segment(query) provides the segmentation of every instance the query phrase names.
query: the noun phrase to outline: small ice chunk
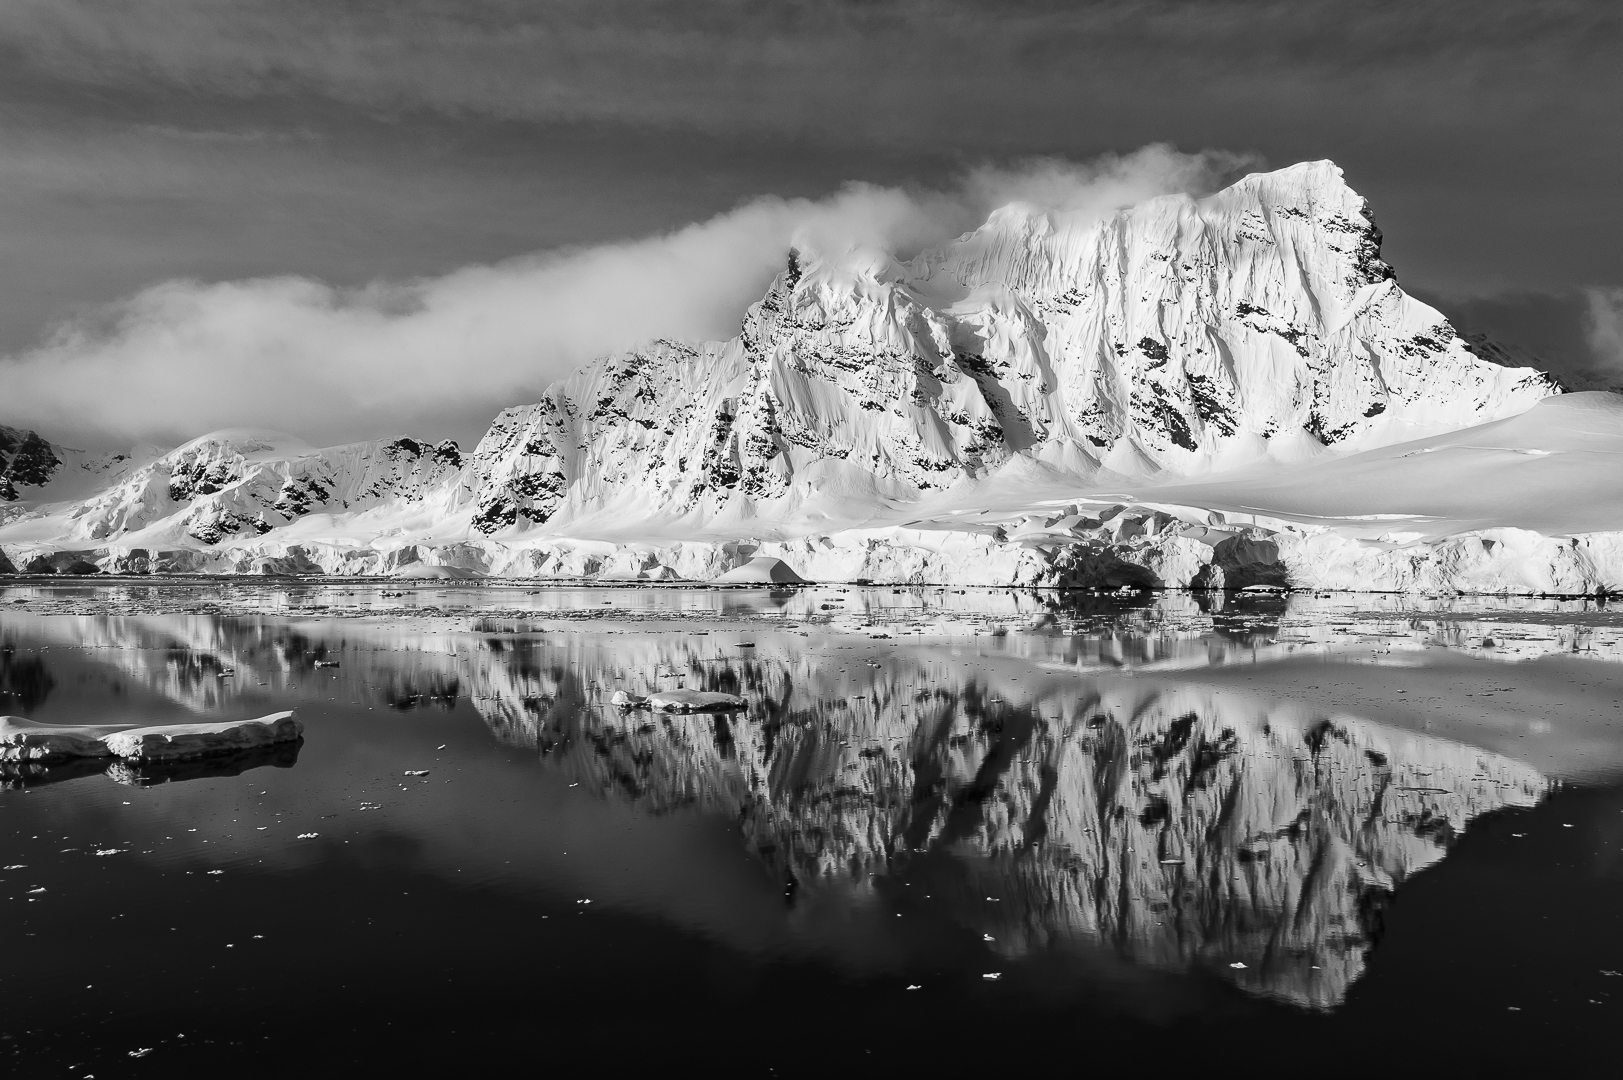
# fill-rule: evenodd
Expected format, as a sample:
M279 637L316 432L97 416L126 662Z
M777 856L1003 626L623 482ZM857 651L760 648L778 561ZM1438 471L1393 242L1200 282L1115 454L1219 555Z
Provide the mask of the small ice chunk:
M716 584L804 584L805 580L787 564L777 558L758 556L741 565L730 570L715 579Z
M658 711L675 712L728 711L746 708L746 703L743 698L732 694L680 689L656 692L647 698L647 706Z
M610 704L622 708L639 708L647 706L647 699L619 690L611 697Z
M1001 978L1001 972L997 972L995 973L985 973L981 976L986 980L997 980Z
M403 775L410 777L420 777L429 775L429 770L406 770Z
M310 832L297 834L297 839L302 839L315 838L319 836L319 833L315 832Z

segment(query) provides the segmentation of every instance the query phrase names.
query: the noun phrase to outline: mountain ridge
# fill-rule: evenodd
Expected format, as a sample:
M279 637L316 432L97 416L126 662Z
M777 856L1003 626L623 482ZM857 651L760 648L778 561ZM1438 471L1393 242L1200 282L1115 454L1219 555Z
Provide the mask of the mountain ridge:
M981 584L1376 587L1380 588L1623 589L1623 545L1598 534L1574 555L1551 530L1508 541L1365 527L1363 520L1416 516L1412 509L1306 519L1231 490L1219 509L1200 494L1225 477L1296 477L1304 467L1374 452L1492 427L1562 393L1551 378L1461 336L1441 313L1405 293L1382 255L1373 213L1332 162L1312 162L1248 176L1210 197L1164 196L1102 217L1017 204L993 212L981 227L905 261L876 250L795 250L733 339L695 344L664 339L587 364L531 404L502 410L473 451L398 438L315 449L266 432L215 432L166 453L118 458L99 490L56 501L13 481L13 501L0 504L0 539L17 565L185 572L393 573L417 561L507 576L713 578L756 552L785 557L803 573ZM1507 465L1536 498L1568 500L1622 417L1600 408L1591 442L1553 453L1529 443ZM1399 502L1412 454L1400 450L1381 474ZM1487 501L1470 520L1478 532L1512 524ZM41 458L37 436L30 452L0 450L6 469ZM1461 436L1446 461L1487 451ZM1538 512L1519 512L1515 528L1539 525ZM1610 501L1584 519L1610 524ZM1548 424L1514 429L1535 443ZM1465 462L1476 479L1497 460Z

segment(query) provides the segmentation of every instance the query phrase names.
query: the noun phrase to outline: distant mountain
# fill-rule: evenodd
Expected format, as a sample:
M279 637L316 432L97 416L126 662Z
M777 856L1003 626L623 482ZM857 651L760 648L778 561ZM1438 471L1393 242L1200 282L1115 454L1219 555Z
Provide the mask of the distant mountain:
M0 523L6 520L5 505L21 501L79 497L99 489L119 474L131 462L128 454L95 455L51 443L35 432L0 425Z
M133 542L217 544L234 537L263 535L312 513L355 514L386 503L414 503L455 484L463 463L456 443L424 444L408 438L315 449L284 433L231 429L204 435L142 465L124 468L112 485L74 504L56 537L67 542L96 542L118 539ZM36 461L51 452L34 449Z

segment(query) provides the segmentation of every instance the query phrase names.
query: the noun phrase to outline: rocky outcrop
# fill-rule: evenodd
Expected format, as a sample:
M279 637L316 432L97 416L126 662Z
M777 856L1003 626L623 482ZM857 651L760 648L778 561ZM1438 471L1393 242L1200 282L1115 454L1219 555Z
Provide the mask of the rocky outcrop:
M63 463L49 444L32 431L24 431L0 426L0 501L14 501L20 498L19 489L42 486L48 483Z
M5 505L45 497L53 493L76 498L105 485L129 465L130 457L124 454L96 455L50 443L36 432L0 425L0 524L11 518Z

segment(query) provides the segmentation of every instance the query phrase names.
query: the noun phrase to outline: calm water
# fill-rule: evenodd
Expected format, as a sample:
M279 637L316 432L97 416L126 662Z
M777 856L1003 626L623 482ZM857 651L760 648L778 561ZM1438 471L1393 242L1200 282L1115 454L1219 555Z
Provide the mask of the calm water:
M0 589L0 711L48 722L177 722L296 710L307 731L298 748L158 773L82 767L0 769L0 894L8 952L0 969L0 1057L16 1075L349 1075L583 1067L608 1075L655 1069L750 1075L1107 1067L1201 1069L1219 1065L1370 1073L1418 1067L1575 1061L1614 1042L1623 997L1623 626L1604 608L1569 602L1090 598L1012 592L423 589L212 586ZM669 718L610 707L610 695L681 686L741 694L746 711Z

